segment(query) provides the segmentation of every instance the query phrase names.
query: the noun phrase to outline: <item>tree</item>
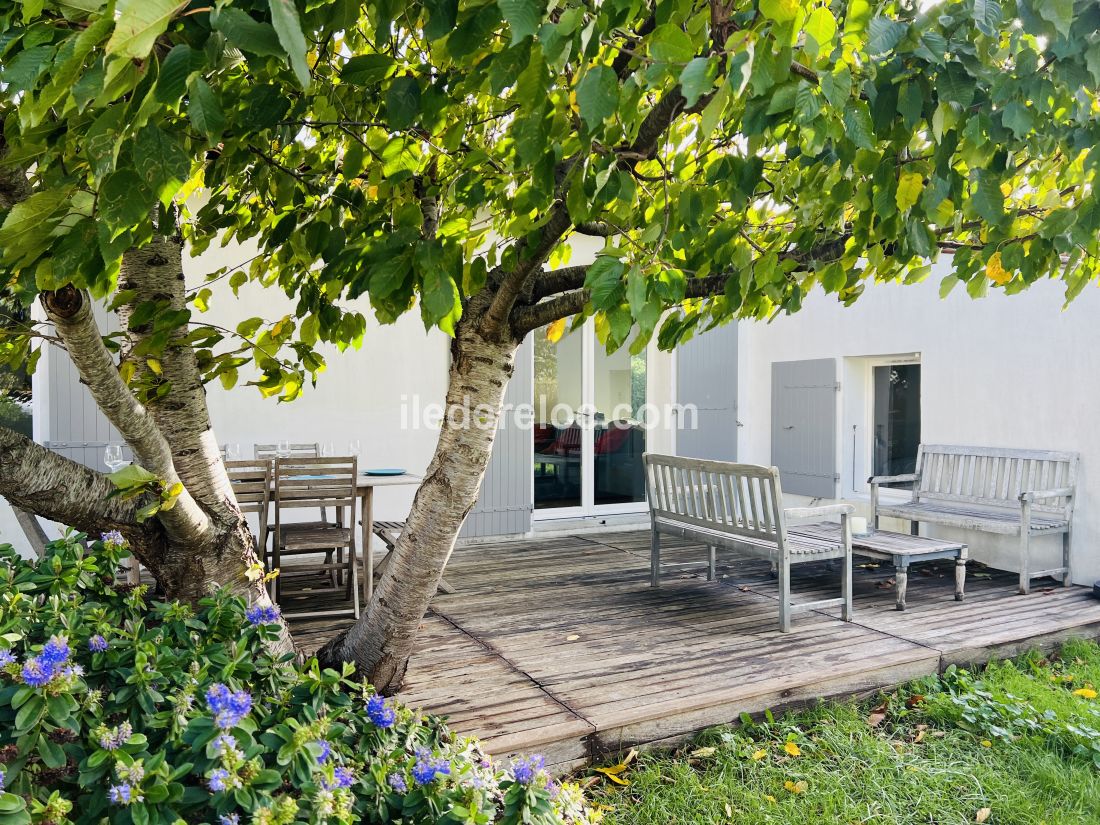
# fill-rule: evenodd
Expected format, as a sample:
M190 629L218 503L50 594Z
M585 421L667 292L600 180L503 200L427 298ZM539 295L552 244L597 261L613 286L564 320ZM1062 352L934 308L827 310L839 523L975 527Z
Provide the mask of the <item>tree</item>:
M480 426L456 426L448 419L394 555L363 618L322 650L322 661L352 660L385 692L398 688L414 636L476 494L492 448L493 429L520 340L543 327L552 339L590 316L607 348L643 348L655 334L665 348L734 317L762 319L798 309L806 292L819 287L847 303L856 300L869 280L922 280L942 249L954 253L944 291L961 284L976 298L992 286L1016 293L1040 277L1062 277L1070 300L1097 274L1098 213L1092 182L1098 161L1095 87L1100 83L1100 12L1090 4L970 0L922 10L914 3L682 0L429 0L425 2L246 0L216 6L167 0L93 2L7 13L3 51L9 188L28 189L0 226L2 261L19 296L41 295L65 345L97 351L103 405L120 404L122 418L147 409L171 446L176 435L157 408L199 402L196 382L217 377L230 386L249 359L261 370L260 390L290 400L318 367L317 341L356 344L364 321L339 303L366 294L378 318L389 322L417 306L425 323L453 336L448 406L481 411ZM200 312L213 295L209 287L163 302L159 286L143 290L149 243L165 258L176 233L197 250L218 239L256 239L262 252L245 271L212 274L278 286L298 301L294 318L245 322L234 335L202 326ZM68 285L112 297L129 328L114 378L97 335L70 336L64 315ZM162 486L182 478L179 503L153 517L158 535L213 505L190 489L218 465L211 454L193 483L188 454L143 449L140 457ZM594 264L570 265L568 240L579 233L606 239ZM0 472L0 492L18 503L19 478Z

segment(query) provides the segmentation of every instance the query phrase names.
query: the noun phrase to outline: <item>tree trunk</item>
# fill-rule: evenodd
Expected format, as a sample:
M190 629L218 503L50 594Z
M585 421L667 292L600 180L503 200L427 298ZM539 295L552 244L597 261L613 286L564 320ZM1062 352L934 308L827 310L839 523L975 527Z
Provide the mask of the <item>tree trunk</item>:
M459 322L452 348L446 415L432 461L417 494L391 560L367 610L354 626L327 644L317 655L324 666L338 666L341 661L353 662L380 692L390 696L398 690L404 678L416 633L441 578L466 515L474 505L491 453L505 390L513 371L517 341L495 341L482 335L473 321Z

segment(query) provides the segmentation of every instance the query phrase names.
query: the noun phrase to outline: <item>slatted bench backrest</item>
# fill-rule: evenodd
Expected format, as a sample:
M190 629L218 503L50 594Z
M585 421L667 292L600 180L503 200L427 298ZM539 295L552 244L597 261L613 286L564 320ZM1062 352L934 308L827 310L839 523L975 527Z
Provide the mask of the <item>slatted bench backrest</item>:
M647 453L644 457L649 505L653 517L684 523L731 534L785 543L785 531L778 469L753 465L679 457Z
M920 445L916 469L920 477L914 493L914 499L969 503L986 506L1019 507L1020 492L1073 488L1076 484L1078 457L1077 453L943 445ZM1033 506L1033 511L1056 513L1068 515L1072 510L1073 501L1066 496L1037 501Z

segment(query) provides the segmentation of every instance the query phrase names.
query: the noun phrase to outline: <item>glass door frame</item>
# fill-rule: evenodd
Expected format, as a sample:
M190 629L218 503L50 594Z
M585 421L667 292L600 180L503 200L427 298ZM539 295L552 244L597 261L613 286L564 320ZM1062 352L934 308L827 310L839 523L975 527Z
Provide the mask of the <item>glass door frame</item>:
M624 515L648 512L648 504L644 495L642 501L605 504L595 504L595 440L596 430L593 424L596 411L596 359L598 342L596 338L593 318L587 318L583 327L575 332L582 335L581 360L581 375L582 405L576 412L585 419L581 427L581 487L580 504L562 507L534 508L534 490L532 486L532 516L535 521L549 521L557 519L591 518L609 515ZM648 359L648 347L643 353L647 360L646 391L647 401L649 392ZM533 397L532 402L537 406L538 399ZM536 330L533 334L542 334L542 330ZM532 347L532 359L536 356Z

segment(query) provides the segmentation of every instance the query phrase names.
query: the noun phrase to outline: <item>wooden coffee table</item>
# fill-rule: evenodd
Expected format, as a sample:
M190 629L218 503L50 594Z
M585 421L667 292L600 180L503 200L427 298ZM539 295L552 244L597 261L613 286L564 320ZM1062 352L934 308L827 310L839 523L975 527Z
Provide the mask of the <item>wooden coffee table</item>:
M955 559L955 601L962 601L964 597L966 566L968 559L968 545L956 541L877 530L870 535L862 536L853 535L852 546L854 554L892 563L895 567L896 595L896 609L902 611L906 609L906 596L909 564L940 559ZM822 522L808 525L800 525L789 528L789 533L824 539L834 539L839 536L840 524Z

